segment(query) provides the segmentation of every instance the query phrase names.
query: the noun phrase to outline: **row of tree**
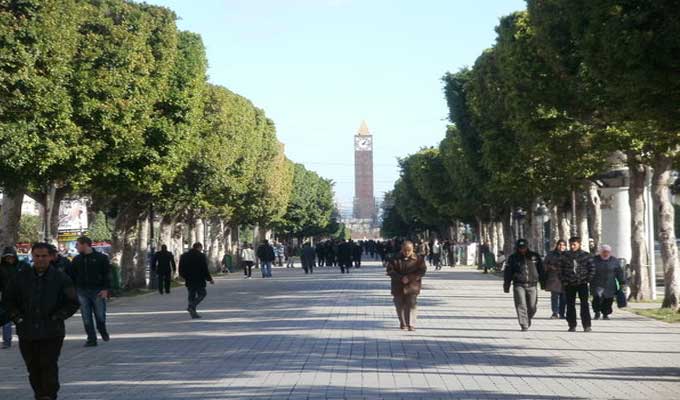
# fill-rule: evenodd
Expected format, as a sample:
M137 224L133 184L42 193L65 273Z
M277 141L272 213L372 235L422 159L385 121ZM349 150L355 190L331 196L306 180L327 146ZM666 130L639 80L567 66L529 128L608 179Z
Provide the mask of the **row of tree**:
M332 183L284 157L284 147L277 139L274 123L247 99L225 88L208 83L206 52L199 34L177 30L175 13L166 8L120 0L28 0L0 2L0 185L4 194L0 222L0 243L15 244L24 194L40 202L45 212L44 237L56 243L59 204L64 198L85 196L91 199L93 209L105 212L111 224L113 262L121 266L124 287L143 287L150 231L158 225L160 241L181 252L185 241L206 238L205 248L213 265L230 249L238 225L259 226L261 232L273 228L285 235L298 237L322 233L330 225L334 209Z
M632 297L642 301L650 296L644 212L646 180L652 180L654 206L658 215L658 236L665 273L664 307L679 308L680 280L676 241L674 208L671 202L672 171L680 152L680 10L676 0L623 1L619 0L527 0L528 9L501 18L495 45L481 54L472 67L444 75L443 82L452 124L438 148L425 149L401 161L402 175L385 203L385 234L406 234L433 228L443 232L459 221L475 224L481 240L492 242L495 249L512 250L512 239L517 233L512 216L526 212L527 232L535 248L540 248L543 215L550 213L553 238L566 238L572 233L600 242L601 220L597 182L616 175L605 175L619 164L628 166L632 238Z

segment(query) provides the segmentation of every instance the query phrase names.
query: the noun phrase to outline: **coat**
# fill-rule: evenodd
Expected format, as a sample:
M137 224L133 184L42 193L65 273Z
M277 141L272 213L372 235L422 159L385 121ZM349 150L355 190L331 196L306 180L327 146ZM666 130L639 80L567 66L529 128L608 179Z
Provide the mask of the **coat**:
M301 257L301 262L303 267L307 268L314 265L315 263L315 258L316 256L315 249L308 245L307 245L303 247Z
M162 250L155 253L153 257L152 264L152 271L155 271L159 275L166 275L172 272L176 271L176 265L175 261L174 256L171 252Z
M543 263L544 269L546 274L545 289L547 291L556 293L560 293L564 292L564 288L560 276L561 271L564 266L570 264L564 252L552 251L544 258Z
M207 257L202 252L192 249L180 256L179 269L179 274L185 281L185 286L191 288L205 288L208 281L213 281L210 273L208 267Z
M423 257L415 254L408 257L399 254L388 262L386 270L387 275L391 277L391 292L393 296L400 297L410 295L419 295L422 288L422 277L425 275L427 268ZM405 276L408 280L406 285L402 280Z
M257 249L257 257L261 262L265 262L265 263L274 261L276 256L275 255L274 249L271 245L267 244L261 244Z
M560 274L560 278L564 286L577 286L590 283L595 274L595 269L593 264L591 255L583 250L580 250L575 252L569 251L565 253L568 262L563 265Z
M599 294L604 298L608 299L613 298L619 290L620 285L624 285L624 272L618 259L611 257L607 260L602 259L600 256L596 256L593 261L595 272L594 276L591 282L591 293L595 296Z
M11 264L4 262L0 263L0 292L1 294L4 290L15 277L17 273L23 269L27 268L31 269L30 265L22 261L17 260L16 264Z
M507 293L511 284L520 285L529 285L534 286L539 283L543 286L545 282L545 273L540 255L529 250L524 256L518 252L511 255L508 260L504 273L504 289Z
M3 294L3 301L9 318L16 322L17 334L23 340L37 340L64 337L65 333L64 321L72 316L80 307L73 282L66 274L51 266L41 277L31 268L22 269L18 272L14 280Z
M71 278L78 289L110 290L111 286L112 276L111 277L112 270L108 255L94 251L89 254L80 254L75 257L66 271Z

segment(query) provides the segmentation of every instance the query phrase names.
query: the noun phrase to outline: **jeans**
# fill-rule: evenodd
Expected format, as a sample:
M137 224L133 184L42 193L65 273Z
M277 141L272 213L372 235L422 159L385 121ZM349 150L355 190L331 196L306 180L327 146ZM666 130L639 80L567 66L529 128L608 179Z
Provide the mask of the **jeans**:
M553 315L558 315L562 318L566 317L565 316L566 304L566 297L565 293L561 292L551 292L551 307Z
M263 278L272 277L272 262L270 261L261 261L261 266L262 276Z
M197 307L204 299L207 295L206 287L187 287L188 293L188 307L195 311Z
M570 328L574 328L577 326L576 311L576 298L578 294L580 301L580 313L583 329L591 327L591 318L589 306L589 298L588 283L576 286L567 286L565 287L567 302L567 320Z
M2 326L2 330L3 342L6 345L11 345L12 339L12 324L13 323L9 322L8 323Z
M604 316L610 315L613 311L612 307L614 298L606 298L595 295L592 301L592 308L595 313L600 313Z
M158 276L158 289L161 294L165 293L169 294L170 293L171 281L171 273L159 273Z
M519 325L523 328L528 328L531 326L532 320L536 313L537 309L537 302L538 298L537 293L537 287L534 285L523 285L515 284L513 288L514 299Z
M106 301L104 298L97 296L100 290L94 289L78 289L78 296L80 304L81 315L88 338L88 342L96 342L97 338L95 330L95 324L93 321L93 313L96 323L97 331L104 336L107 334L106 325Z
M251 277L252 275L252 270L254 263L253 261L246 261L245 260L243 269L245 277Z
M19 339L19 345L21 354L25 362L29 375L29 380L34 392L36 399L56 399L58 391L60 387L59 380L58 361L63 343L64 337L53 338L37 340L27 340Z

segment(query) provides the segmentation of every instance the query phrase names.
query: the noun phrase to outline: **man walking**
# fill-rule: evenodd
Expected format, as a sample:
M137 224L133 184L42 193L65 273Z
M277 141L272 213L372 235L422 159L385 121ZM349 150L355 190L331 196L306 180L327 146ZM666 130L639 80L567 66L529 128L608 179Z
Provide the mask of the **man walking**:
M350 273L350 269L352 265L352 246L351 242L348 242L343 239L338 247L337 256L337 260L340 265L341 271L343 273Z
M516 242L516 252L509 257L504 274L504 292L509 293L511 284L513 284L514 301L520 327L522 331L528 331L531 326L533 317L535 316L537 309L538 294L537 285L540 282L542 286L544 282L544 272L540 255L529 250L527 240L521 239Z
M8 317L16 323L20 350L29 374L29 380L37 400L56 400L59 387L58 362L65 335L64 321L72 316L77 311L79 306L75 288L72 281L68 276L51 265L50 245L46 243L35 243L32 248L33 268L24 268L18 272L3 294L3 302L6 306Z
M187 309L192 319L202 318L197 312L197 306L203 301L207 294L206 289L206 282L214 283L213 279L209 271L208 266L207 257L202 253L203 248L202 244L197 242L193 244L192 249L185 253L180 257L179 268L179 274L185 281L188 293L188 305Z
M431 247L432 255L432 263L435 267L435 270L441 270L441 257L442 249L441 245L438 240L439 239L435 239Z
M352 259L354 264L354 268L361 268L361 264L363 253L363 249L360 243L354 242L353 246L352 247Z
M274 261L276 256L275 255L274 248L269 244L268 240L264 240L257 250L257 257L259 260L263 279L264 278L272 278L272 264Z
M305 274L313 274L313 270L315 262L315 250L308 241L304 246L302 250L301 259L302 264Z
M569 327L569 332L575 332L577 324L576 309L576 298L578 294L580 301L580 313L582 325L585 332L591 332L591 316L589 306L589 292L588 287L595 275L595 268L590 254L581 249L581 237L573 237L569 240L570 250L566 253L567 261L563 266L560 273L561 280L565 288L567 309L567 319Z
M244 275L246 279L252 279L252 269L255 262L255 253L250 244L244 243L243 247L241 251L241 257L243 264Z
M93 316L96 323L96 327L104 341L109 341L109 334L106 327L106 302L108 298L111 285L111 265L107 255L95 251L92 247L92 241L89 237L83 236L77 239L76 248L79 253L73 260L70 268L67 272L75 284L80 304L82 318L87 336L86 348L97 346L97 338Z
M167 246L163 244L160 251L156 252L153 257L152 262L151 270L156 272L158 279L158 290L161 295L170 293L171 282L176 270L176 265L174 255L168 251Z
M28 264L18 259L17 253L14 247L9 246L4 249L0 263L0 294L3 293L19 271L25 268L31 268ZM12 343L12 322L7 322L2 325L2 331L3 340L2 349L10 348Z

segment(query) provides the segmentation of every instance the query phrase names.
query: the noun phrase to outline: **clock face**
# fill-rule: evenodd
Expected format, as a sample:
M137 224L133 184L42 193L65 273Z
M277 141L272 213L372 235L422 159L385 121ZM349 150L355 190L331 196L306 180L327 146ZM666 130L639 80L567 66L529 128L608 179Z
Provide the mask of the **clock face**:
M355 150L360 151L370 151L372 148L372 138L370 137L366 137L358 136L356 137L355 138Z

